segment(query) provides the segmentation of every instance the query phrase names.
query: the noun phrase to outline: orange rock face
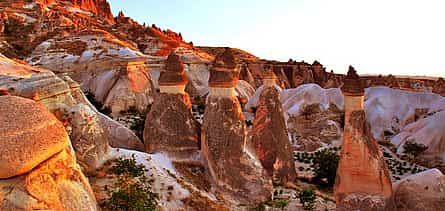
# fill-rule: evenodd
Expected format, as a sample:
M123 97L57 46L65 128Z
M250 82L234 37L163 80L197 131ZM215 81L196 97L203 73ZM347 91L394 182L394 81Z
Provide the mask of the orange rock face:
M434 83L433 88L433 92L440 95L445 96L445 82L444 78L440 78Z
M229 47L224 52L216 56L215 60L214 60L212 68L210 72L209 85L210 87L221 88L228 88L236 86L239 78L239 71L236 71L235 69L237 65L232 51Z
M68 146L69 139L62 124L42 105L31 100L17 97L7 96L2 96L0 99L0 120L1 124L0 131L0 155L0 178L7 178L22 174L29 171L39 164L53 155L61 151Z
M259 104L257 108L252 134L252 143L255 149L257 157L270 176L277 180L278 183L285 184L289 182L293 182L296 178L296 172L293 157L293 152L289 140L282 109L279 94L275 87L268 87L263 90L260 96Z
M159 80L159 85L162 86L182 85L186 85L187 83L187 79L185 75L184 66L183 62L181 61L179 56L173 53L168 56L168 57L165 64L165 71L161 73Z
M73 6L77 7L80 9L92 12L94 14L100 17L102 17L111 24L115 22L112 14L110 5L109 4L106 0L34 0L37 2L46 5L50 5L55 2L59 1L60 2L69 2L73 4Z

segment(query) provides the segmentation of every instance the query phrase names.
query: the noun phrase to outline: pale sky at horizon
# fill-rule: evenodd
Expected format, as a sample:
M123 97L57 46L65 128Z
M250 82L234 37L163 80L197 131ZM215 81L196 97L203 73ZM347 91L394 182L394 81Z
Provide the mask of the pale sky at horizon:
M304 60L310 63L317 59L329 70L333 69L337 73L344 73L349 65L353 65L360 74L379 74L445 76L445 1L436 0L317 0L176 0L109 0L115 16L121 10L128 16L141 23L154 24L161 28L181 32L184 39L197 45L210 46L227 46L243 49L261 58L286 61L290 58L299 61Z

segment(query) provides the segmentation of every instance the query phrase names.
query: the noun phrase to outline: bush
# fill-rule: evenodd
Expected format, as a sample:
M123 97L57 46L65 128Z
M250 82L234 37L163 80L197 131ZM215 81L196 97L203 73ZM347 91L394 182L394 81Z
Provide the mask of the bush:
M130 128L141 141L143 142L143 133L145 126L145 118L135 118L131 124L130 123Z
M89 102L100 112L108 116L112 113L111 109L108 107L104 107L102 103L96 100L95 95L93 93L89 92L85 92L85 95Z
M147 169L141 164L137 165L134 155L132 158L128 159L119 158L111 169L111 172L117 176L117 181L113 186L112 190L108 190L110 197L104 201L103 206L105 210L120 211L147 211L156 210L157 206L158 195L152 191L152 181L149 181L145 175Z
M409 155L411 158L415 158L428 149L428 147L422 144L416 143L415 140L408 140L404 145L404 153Z
M314 192L313 189L309 188L307 189L305 189L298 193L298 197L300 201L300 202L303 206L304 210L314 210L316 197Z
M275 206L278 208L282 208L280 209L284 210L285 206L286 208L289 203L289 201L284 199L280 199L276 201L275 204Z
M338 154L334 151L327 149L323 149L323 150L315 152L315 155L312 161L311 167L313 168L315 174L314 181L323 186L326 185L330 188L334 186L336 174L339 160L340 159Z
M265 203L261 203L256 206L257 207L252 208L252 211L265 211L266 209Z
M126 111L121 111L120 114L123 115L129 115L135 117L131 119L134 120L130 123L129 127L142 142L143 142L143 133L145 126L145 120L148 113L151 109L151 105L149 105L146 109L145 111L141 112L134 106L130 106Z

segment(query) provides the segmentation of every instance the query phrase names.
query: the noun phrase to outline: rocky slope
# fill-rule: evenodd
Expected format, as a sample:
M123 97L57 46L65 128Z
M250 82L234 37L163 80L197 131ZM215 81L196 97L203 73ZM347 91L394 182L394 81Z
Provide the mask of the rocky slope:
M9 96L0 96L0 121L5 124L0 125L1 163L0 172L0 194L1 198L0 205L0 210L31 210L40 209L63 210L98 210L97 204L89 183L81 170L72 151L69 138L62 123L57 120L44 106L32 100Z
M19 103L2 96L2 115L32 116L27 122L23 118L3 117L11 124L1 126L6 132L0 134L21 135L9 127L21 125L33 136L55 135L52 122L70 137L63 138L63 146L43 147L37 143L34 159L22 158L32 163L14 173L20 165L2 165L4 176L0 181L0 209L57 209L76 210L95 210L96 200L101 203L107 196L106 187L117 179L107 171L116 158L136 156L137 161L151 171L145 175L154 181L154 191L160 194L160 206L172 210L183 208L191 210L210 208L214 210L241 209L239 203L253 204L265 201L271 194L271 180L264 172L253 150L246 145L247 132L256 133L265 125L274 133L274 127L280 126L280 140L285 142L287 129L295 151L307 151L341 145L345 101L338 87L343 86L345 76L329 71L319 62L308 63L290 60L286 62L264 60L240 49L213 47L194 47L193 43L184 41L181 34L155 26L142 25L121 13L114 17L106 0L8 0L0 2L0 95L13 95L33 100L20 99ZM390 76L364 76L363 81L367 89L365 97L365 114L359 116L355 131L363 132L364 116L375 139L381 142L390 141L396 148L395 152L403 156L404 144L412 139L429 147L416 161L430 167L444 168L445 152L445 119L444 80L410 78ZM193 156L186 152L186 159L172 161L172 156L144 153L142 141L128 127L101 113L110 110L114 119L126 118L134 109L139 116L145 113L154 101L152 115L147 117L147 122L156 121L146 140L150 140L160 134L170 134L168 143L173 143L173 152L179 146L192 147ZM178 91L177 83L166 89L164 76L172 73L165 61L173 51L183 63L181 78L189 81L186 85L179 81L181 94L170 97L172 91ZM281 100L285 121L276 124L264 122L279 108L274 102L264 100L258 111L259 100L264 92L274 96L275 102ZM421 198L422 195L409 195L412 189L425 185L406 182L404 188L395 188L401 202ZM191 102L194 108L205 110L203 134L190 113ZM267 70L277 75L277 85L264 89L263 74ZM424 195L431 198L431 205L444 199L432 196L440 192L440 186L429 186ZM37 114L45 116L49 125L37 128L33 125ZM233 60L227 64L215 58L226 51L232 51ZM190 145L183 143L184 134L172 134L180 128L189 134ZM44 107L30 105L28 110L16 105L23 103L35 104L35 100ZM286 154L285 158L278 157L272 168L280 169L280 159L289 159L290 155ZM278 196L287 195L290 200L295 194L295 190L288 190ZM248 130L246 119L256 123L255 130ZM55 168L65 170L56 179L52 173ZM11 153L14 144L8 144L3 154ZM294 199L287 208L301 207ZM246 111L258 113L256 120L253 114L242 113L243 104ZM417 168L410 173L402 173L404 177L424 169ZM396 156L388 148L382 147L389 156ZM48 194L37 191L45 188L51 189ZM207 141L199 146L200 137ZM271 141L276 136L265 134ZM27 142L34 146L36 138ZM29 150L26 145L19 150ZM218 74L211 74L216 67ZM200 146L204 152L200 158ZM89 185L84 175L89 176ZM88 101L87 94L95 107Z

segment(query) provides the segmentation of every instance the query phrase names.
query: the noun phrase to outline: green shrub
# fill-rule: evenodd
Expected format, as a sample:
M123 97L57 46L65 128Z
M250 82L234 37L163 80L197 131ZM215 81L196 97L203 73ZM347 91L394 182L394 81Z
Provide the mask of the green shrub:
M85 95L89 102L100 112L108 116L112 113L112 110L108 107L104 107L102 103L96 100L95 95L93 93L89 92L85 92Z
M130 125L130 128L135 134L142 142L144 141L143 137L143 133L145 126L145 118L134 118Z
M282 208L280 209L284 210L284 208L288 206L289 202L288 200L284 199L279 199L275 202L275 206L278 208Z
M404 153L412 157L410 158L415 158L428 149L428 147L422 144L416 143L415 140L408 140L404 145Z
M111 169L111 172L117 176L117 181L109 191L110 197L104 201L103 206L105 210L120 211L147 211L156 210L157 207L158 195L152 191L152 181L148 180L144 173L148 170L143 165L137 164L134 156L129 159L119 158Z
M256 206L257 207L252 208L252 211L265 211L266 209L265 203L261 203Z
M304 210L314 210L315 206L315 202L316 198L314 190L310 188L302 190L298 193L298 197L300 201L300 202L303 206Z
M324 149L319 151L315 152L315 155L312 161L311 167L313 168L315 174L314 181L318 184L322 186L323 186L327 185L330 189L332 187L335 182L336 173L338 165L339 159L340 159L338 154L334 151L328 149Z

